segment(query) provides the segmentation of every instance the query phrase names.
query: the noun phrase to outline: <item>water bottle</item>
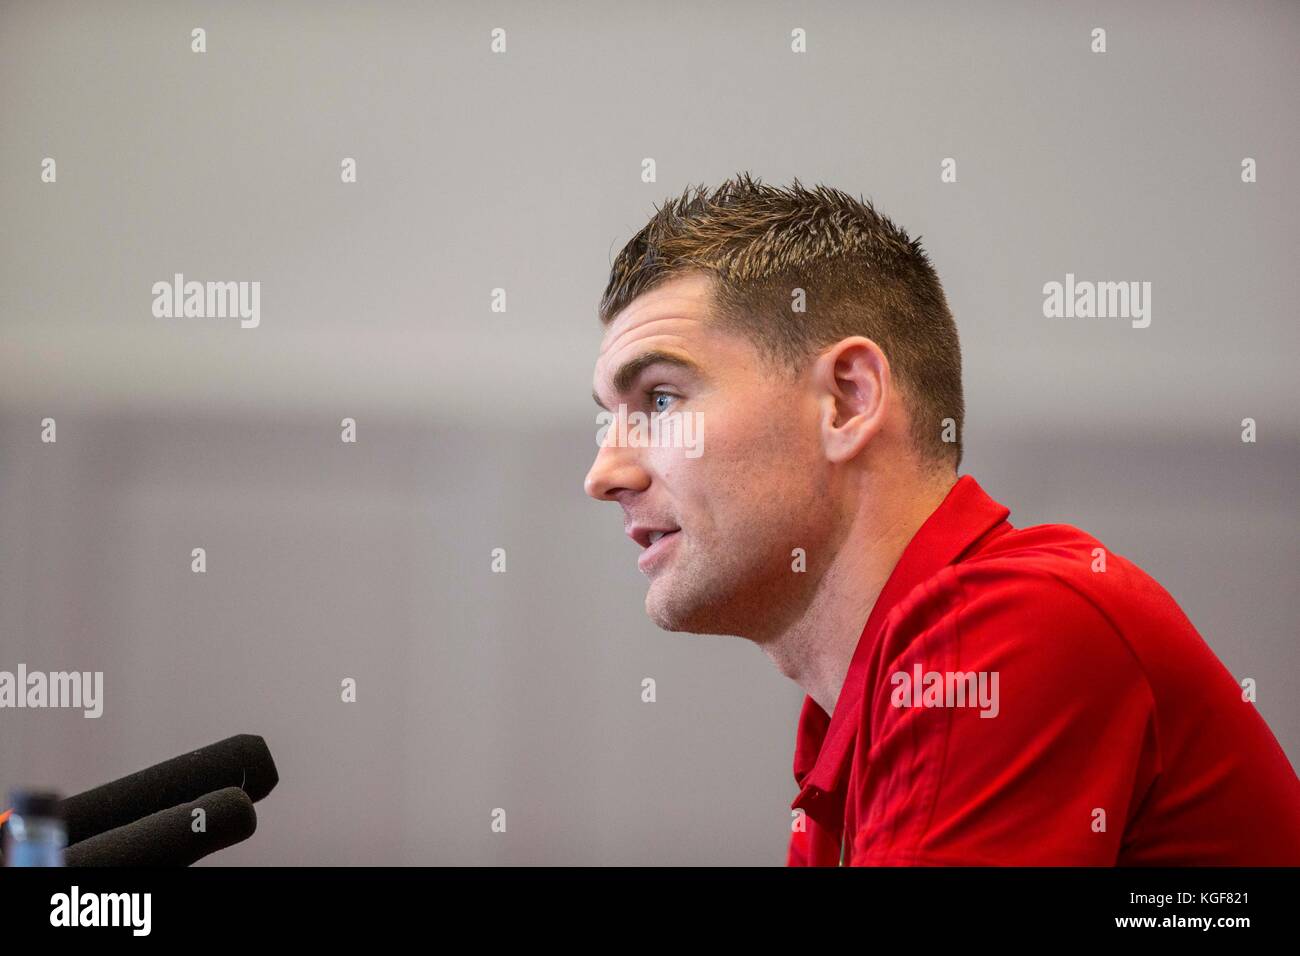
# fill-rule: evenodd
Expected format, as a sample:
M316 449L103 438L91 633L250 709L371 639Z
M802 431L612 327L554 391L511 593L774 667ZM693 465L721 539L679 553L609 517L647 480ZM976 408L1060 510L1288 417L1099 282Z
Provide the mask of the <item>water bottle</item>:
M5 845L4 862L6 867L56 867L64 865L64 850L66 846L66 829L60 813L60 796L55 792L18 790L11 794L10 804L12 811L5 826Z

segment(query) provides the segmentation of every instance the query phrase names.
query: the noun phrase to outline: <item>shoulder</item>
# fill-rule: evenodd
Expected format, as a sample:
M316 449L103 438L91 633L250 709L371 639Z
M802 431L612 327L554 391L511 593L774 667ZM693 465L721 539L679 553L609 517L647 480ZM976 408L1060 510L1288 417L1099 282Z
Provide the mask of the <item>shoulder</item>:
M1126 608L1130 564L1107 554L1098 540L1070 526L1052 525L1012 532L978 555L949 566L917 587L887 615L882 634L880 663L889 674L920 665L940 671L994 671L1035 699L1034 686L1068 692L1086 689L1095 694L1151 696L1146 675L1127 634L1131 617Z
M927 620L958 614L968 623L1011 615L1021 627L1049 627L1059 632L1081 631L1109 633L1126 644L1134 633L1149 630L1155 625L1188 624L1173 598L1142 569L1088 533L1068 524L1051 524L1013 530L917 586L890 614L900 622L920 627Z
M868 681L862 712L869 760L888 766L892 755L925 753L976 788L982 771L997 774L995 767L1042 765L1048 753L1068 754L1076 767L1105 740L1116 746L1158 749L1156 692L1143 663L1103 608L1069 575L1023 563L975 569L972 564L951 566L920 588L889 616ZM961 755L957 769L947 755Z

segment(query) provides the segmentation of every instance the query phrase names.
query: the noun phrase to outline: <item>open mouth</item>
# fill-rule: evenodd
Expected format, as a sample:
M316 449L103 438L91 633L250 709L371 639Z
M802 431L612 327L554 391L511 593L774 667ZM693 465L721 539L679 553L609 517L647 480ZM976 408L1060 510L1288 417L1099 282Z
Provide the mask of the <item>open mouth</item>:
M645 538L645 549L638 559L638 566L644 572L648 572L661 563L679 538L680 528L669 531L651 531Z
M652 547L664 538L679 532L681 528L675 527L667 527L655 529L639 526L634 526L628 529L628 535L645 550Z

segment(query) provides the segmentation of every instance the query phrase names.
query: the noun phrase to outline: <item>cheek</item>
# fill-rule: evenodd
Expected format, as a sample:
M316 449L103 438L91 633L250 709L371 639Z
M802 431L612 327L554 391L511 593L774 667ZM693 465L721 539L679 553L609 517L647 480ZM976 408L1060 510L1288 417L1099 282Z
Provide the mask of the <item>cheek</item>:
M701 515L713 515L709 522L721 526L750 522L765 515L777 515L804 496L815 473L814 446L808 423L792 405L768 411L772 399L766 392L749 403L731 403L724 409L706 410L700 432L700 454L694 458L684 448L647 448L644 462L684 519L694 514L697 528Z
M703 456L697 460L679 463L682 471L697 471L714 508L741 516L772 514L790 505L783 498L787 490L808 485L811 464L807 430L792 414L759 412L752 406L709 418Z
M819 465L818 444L807 419L800 416L797 409L786 405L772 414L751 417L744 430L745 441L736 445L734 467L738 484L751 490L755 497L750 506L754 512L766 514L773 523L784 525L799 517L795 513L806 508L810 497L818 495L823 478Z
M772 402L769 396L760 406L757 402L742 414L735 416L728 431L728 454L738 463L758 471L770 472L775 476L783 473L793 477L804 476L813 448L812 440L814 436L808 420L794 402ZM759 413L758 408L768 409Z

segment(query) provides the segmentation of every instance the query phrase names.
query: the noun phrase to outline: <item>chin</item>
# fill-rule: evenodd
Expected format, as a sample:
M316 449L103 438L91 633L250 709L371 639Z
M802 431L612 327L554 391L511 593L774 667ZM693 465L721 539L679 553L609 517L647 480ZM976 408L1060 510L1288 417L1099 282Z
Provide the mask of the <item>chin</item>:
M665 631L676 632L690 630L685 624L678 608L656 601L652 593L648 593L646 598L645 609L648 616L656 626Z
M673 632L694 631L699 615L698 601L689 596L674 594L669 582L662 577L652 581L645 600L645 610L650 619L662 630Z
M685 632L699 634L731 634L736 632L724 626L717 616L718 604L717 595L695 586L687 593L674 592L668 580L661 578L652 582L645 601L645 609L648 616L660 629L671 632Z

